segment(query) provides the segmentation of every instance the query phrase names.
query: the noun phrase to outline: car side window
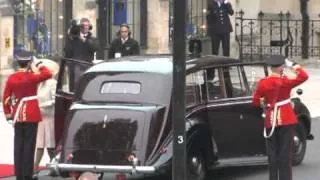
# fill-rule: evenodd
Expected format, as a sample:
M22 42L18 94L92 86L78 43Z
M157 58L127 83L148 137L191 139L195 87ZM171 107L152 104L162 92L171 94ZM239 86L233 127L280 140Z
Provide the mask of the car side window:
M188 106L198 104L204 101L204 97L203 90L202 90L204 87L204 71L202 70L195 72L187 75L186 78L185 98L186 106Z
M232 67L228 67L224 68L224 76L226 84L227 94L229 98L240 97L246 96L247 94L247 90L246 86L245 75L241 70L242 70L242 66L230 66Z
M266 75L265 67L260 65L256 65L252 66L244 66L244 70L246 75L246 77L248 81L248 96L251 96L256 88L258 81L263 78L266 77L267 73Z
M207 94L208 100L215 100L220 99L224 97L224 88L225 87L221 86L221 79L219 75L219 71L221 72L220 68L210 68L206 69L206 76L207 76L206 80Z

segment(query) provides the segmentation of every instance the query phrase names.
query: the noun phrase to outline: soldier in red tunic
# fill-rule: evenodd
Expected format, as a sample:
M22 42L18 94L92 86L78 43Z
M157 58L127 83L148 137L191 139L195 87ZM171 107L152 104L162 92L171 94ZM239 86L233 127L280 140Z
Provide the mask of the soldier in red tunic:
M18 180L27 180L32 179L34 154L38 122L42 120L37 98L37 84L48 79L52 76L52 74L49 69L42 65L41 62L34 62L37 68L39 68L40 73L36 74L32 72L30 67L32 62L33 56L31 52L21 51L15 57L20 67L16 72L9 76L5 86L3 97L3 107L6 118L9 121L13 121L14 129L14 163L16 178Z
M257 107L262 106L265 110L265 122L264 124L265 128L264 135L266 139L266 143L269 165L269 180L292 180L292 152L293 134L295 126L298 122L290 101L290 93L293 88L299 85L308 79L308 76L304 69L299 65L290 61L282 56L276 55L272 55L267 58L267 62L271 67L271 74L267 77L260 80L253 96L253 105ZM295 78L288 78L283 72L285 65L297 73Z

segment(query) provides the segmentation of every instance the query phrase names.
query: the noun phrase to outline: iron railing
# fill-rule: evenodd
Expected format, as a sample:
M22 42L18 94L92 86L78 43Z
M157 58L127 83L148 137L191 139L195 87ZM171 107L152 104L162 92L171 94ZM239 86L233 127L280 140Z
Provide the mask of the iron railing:
M235 27L236 39L239 46L239 55L241 60L247 60L251 61L256 60L262 60L263 55L272 54L285 54L281 44L285 44L285 42L291 35L291 43L288 48L288 56L293 57L302 56L302 52L303 48L307 48L307 50L309 57L320 57L320 43L319 39L320 27L320 20L310 20L309 23L310 28L308 32L309 40L308 47L302 46L302 40L301 40L303 29L304 28L302 19L294 19L289 12L285 13L281 12L275 15L269 15L261 11L256 18L245 18L243 10L236 13ZM274 43L278 41L280 43Z

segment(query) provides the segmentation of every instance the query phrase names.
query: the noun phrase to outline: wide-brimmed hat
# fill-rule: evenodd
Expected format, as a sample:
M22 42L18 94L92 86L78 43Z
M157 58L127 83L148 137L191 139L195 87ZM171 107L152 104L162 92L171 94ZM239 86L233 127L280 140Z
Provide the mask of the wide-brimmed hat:
M51 72L54 76L55 75L58 73L59 69L59 64L56 62L52 60L48 59L37 59L37 61L41 61L42 63L42 65L46 66ZM33 72L37 72L36 73L40 71L36 68L37 69L33 69Z

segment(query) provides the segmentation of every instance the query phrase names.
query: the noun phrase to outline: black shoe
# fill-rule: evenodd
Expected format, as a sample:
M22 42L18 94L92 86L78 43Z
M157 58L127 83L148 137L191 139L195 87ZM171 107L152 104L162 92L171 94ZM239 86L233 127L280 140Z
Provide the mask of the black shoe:
M50 171L48 175L49 176L53 177L57 177L59 175L55 172L57 171L51 170Z
M39 173L38 175L38 173L34 173L31 178L29 178L27 179L34 180L38 180Z

